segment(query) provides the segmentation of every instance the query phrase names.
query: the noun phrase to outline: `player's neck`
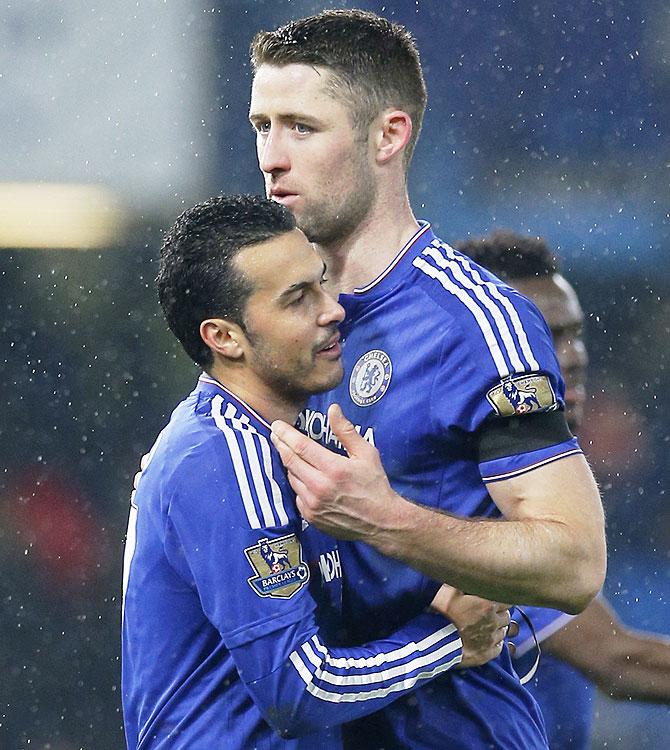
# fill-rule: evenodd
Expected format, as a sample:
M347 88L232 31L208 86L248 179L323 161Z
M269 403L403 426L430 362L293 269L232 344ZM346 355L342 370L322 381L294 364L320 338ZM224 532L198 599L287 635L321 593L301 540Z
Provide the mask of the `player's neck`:
M406 196L401 202L378 205L363 221L352 234L338 242L330 245L319 245L319 249L328 267L327 272L331 291L339 293L350 293L355 289L365 286L379 276L388 266L400 250L416 232L419 226L414 216Z
M306 397L296 395L292 396L276 392L265 383L249 372L248 368L229 368L216 362L206 371L209 376L216 380L242 402L250 407L269 424L276 420L281 420L291 424L295 423L300 412L306 406Z

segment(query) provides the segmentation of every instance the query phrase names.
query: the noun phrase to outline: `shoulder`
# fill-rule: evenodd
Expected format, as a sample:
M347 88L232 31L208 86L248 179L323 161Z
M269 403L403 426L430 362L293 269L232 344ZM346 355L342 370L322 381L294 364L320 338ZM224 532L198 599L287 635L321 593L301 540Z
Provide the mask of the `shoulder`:
M442 241L435 239L414 258L415 280L434 303L445 311L449 328L449 341L454 345L460 345L480 354L491 361L502 377L514 372L539 369L538 358L532 350L539 347L542 356L552 348L550 335L543 318L533 303L483 268Z
M231 523L258 528L286 525L292 512L293 496L281 467L281 462L269 439L269 429L259 423L236 403L224 395L192 395L177 407L168 425L159 437L145 470L145 487L164 500L171 514L198 507L213 505L229 514Z

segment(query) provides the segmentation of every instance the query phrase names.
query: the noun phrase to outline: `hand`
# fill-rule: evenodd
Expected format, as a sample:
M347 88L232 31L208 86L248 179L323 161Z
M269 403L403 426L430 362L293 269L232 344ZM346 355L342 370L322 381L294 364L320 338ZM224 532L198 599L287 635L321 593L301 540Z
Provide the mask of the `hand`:
M518 631L518 625L510 620L509 605L490 601L474 596L467 595L444 583L430 605L434 610L451 620L459 631L463 647L463 657L458 669L479 666L500 655L507 636L513 637Z
M276 421L272 424L272 440L287 470L289 481L296 494L297 507L303 518L321 530L337 538L350 540L359 539L370 541L380 529L393 524L394 504L407 502L393 491L381 464L378 451L357 433L352 423L345 418L339 406L333 403L328 411L329 427L348 453L346 457L334 453L315 442L284 422Z

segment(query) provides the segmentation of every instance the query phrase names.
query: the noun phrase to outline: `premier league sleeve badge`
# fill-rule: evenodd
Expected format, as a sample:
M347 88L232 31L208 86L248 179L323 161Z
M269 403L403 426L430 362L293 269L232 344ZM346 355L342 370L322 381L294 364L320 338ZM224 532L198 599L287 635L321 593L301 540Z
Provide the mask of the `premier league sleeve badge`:
M488 391L487 398L498 416L504 417L542 411L551 411L558 407L557 400L549 379L546 375L533 374L506 378L500 384Z
M310 576L309 568L304 561L302 555L302 548L296 534L291 534L272 540L263 538L256 544L243 550L255 574L246 580L257 595L264 598L268 597L282 599L289 599L306 585Z

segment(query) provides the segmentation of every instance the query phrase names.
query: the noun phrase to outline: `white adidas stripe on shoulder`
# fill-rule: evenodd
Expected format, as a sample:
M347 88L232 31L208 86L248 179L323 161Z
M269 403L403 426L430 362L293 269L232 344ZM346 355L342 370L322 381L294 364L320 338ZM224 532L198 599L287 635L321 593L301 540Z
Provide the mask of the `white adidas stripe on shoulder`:
M441 284L444 289L456 297L470 310L481 330L499 374L502 379L514 373L537 370L540 366L534 356L518 313L512 304L492 282L485 281L470 262L456 254L449 246L435 240L423 250L423 254L413 260L413 265ZM502 310L507 313L512 324L511 328ZM499 340L504 347L505 359ZM490 315L493 325L485 313Z
M251 423L247 415L243 413L231 402L226 403L221 395L216 395L212 400L212 416L216 425L223 433L228 447L246 514L252 529L287 525L288 519L280 489L273 476L270 445L266 437L258 432ZM243 461L243 450L249 466L249 477ZM269 494L266 482L270 489Z
M451 259L459 263L469 272L476 283L482 285L491 295L496 300L504 307L507 312L512 323L524 356L532 370L539 370L539 365L534 356L529 343L526 332L519 316L518 312L508 297L501 293L497 285L492 282L484 280L479 273L470 260L462 254L457 254L450 246L442 244L443 248Z

